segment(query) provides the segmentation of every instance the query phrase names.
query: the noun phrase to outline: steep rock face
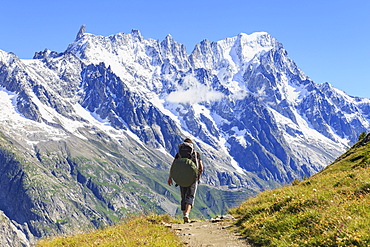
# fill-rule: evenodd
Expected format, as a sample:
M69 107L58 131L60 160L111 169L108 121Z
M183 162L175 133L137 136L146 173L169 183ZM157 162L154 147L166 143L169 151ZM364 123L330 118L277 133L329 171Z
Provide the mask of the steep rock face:
M1 176L0 188L2 192L0 195L0 208L4 211L2 218L4 225L9 219L9 218L20 224L26 224L27 227L27 222L31 220L34 221L40 220L34 212L32 212L33 204L32 197L25 193L27 189L25 186L24 187L27 174L23 171L20 162L14 159L14 155L7 150L1 149L0 152L0 161L2 165L0 168ZM10 222L8 222L8 229L13 231Z
M181 138L175 134L180 132L176 124L172 119L165 115L149 102L144 101L140 96L135 93L130 92L129 88L108 68L105 67L103 63L98 65L89 65L82 72L83 79L82 86L84 94L81 98L81 106L96 114L102 119L106 119L111 123L113 127L120 129L128 129L138 136L145 144L155 148L163 147L173 153L175 153L177 149L176 143L181 143ZM148 126L151 128L143 128L143 126Z
M0 213L0 232L3 234L0 234L0 244L3 246L25 247L31 246L29 240L31 236L31 241L33 241L32 235L29 231L26 225L24 226L18 224L13 221L11 221L1 210Z
M29 77L26 71L26 67L14 54L4 55L3 51L2 59L0 61L0 85L6 89L12 92L18 93L18 95L16 103L18 111L26 117L32 120L40 122L41 118L40 114L38 111L37 107L26 90L33 82Z

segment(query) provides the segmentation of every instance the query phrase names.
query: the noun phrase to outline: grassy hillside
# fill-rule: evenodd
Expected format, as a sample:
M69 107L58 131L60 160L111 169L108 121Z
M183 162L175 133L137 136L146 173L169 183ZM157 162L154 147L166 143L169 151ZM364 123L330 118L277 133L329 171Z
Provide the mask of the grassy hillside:
M287 186L279 189L264 192L246 201L240 207L230 210L238 219L237 224L245 237L253 244L259 246L370 246L370 135L367 135L363 140L358 142L354 146L325 169L310 178L303 181L294 181L291 186Z
M89 233L75 234L77 235L66 237L57 237L50 239L43 239L36 245L39 247L72 246L86 247L95 246L146 246L169 247L175 247L182 246L179 239L171 230L160 223L169 221L171 218L165 215L160 216L156 215L135 217L114 226L110 226L100 230L93 231Z

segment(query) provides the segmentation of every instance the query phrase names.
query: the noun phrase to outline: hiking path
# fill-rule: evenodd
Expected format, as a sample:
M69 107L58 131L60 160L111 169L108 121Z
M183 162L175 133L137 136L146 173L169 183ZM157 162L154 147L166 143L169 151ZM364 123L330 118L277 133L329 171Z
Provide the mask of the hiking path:
M236 228L233 224L233 217L227 216L220 216L215 219L212 219L204 221L192 221L191 223L177 224L171 224L170 226L174 232L178 235L185 246L194 247L252 247L247 242L243 236L236 232Z

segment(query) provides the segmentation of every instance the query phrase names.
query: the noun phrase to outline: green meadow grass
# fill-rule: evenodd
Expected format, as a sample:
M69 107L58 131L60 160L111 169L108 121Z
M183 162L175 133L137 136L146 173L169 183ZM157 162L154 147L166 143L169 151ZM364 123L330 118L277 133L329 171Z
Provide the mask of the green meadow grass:
M264 192L244 202L241 206L230 211L238 219L237 224L242 233L250 243L256 246L323 246L327 247L334 246L370 246L370 145L359 147L355 146L326 168L310 178L303 181L293 181L292 185L274 190Z

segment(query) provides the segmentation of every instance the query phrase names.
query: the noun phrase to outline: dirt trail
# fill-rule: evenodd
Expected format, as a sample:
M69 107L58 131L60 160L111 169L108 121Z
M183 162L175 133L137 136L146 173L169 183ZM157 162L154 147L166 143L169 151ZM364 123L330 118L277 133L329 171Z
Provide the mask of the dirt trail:
M233 247L251 247L242 236L235 232L235 228L232 224L232 219L227 219L218 218L205 221L197 221L189 223L183 224L172 224L171 227L177 235L179 235L185 245L191 247Z

